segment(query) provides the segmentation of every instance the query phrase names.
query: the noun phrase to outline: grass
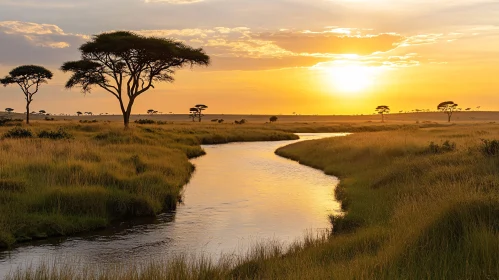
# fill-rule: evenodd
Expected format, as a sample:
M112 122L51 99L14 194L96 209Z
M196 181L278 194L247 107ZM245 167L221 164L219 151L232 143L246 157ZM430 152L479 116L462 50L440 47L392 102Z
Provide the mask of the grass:
M68 235L105 227L114 221L143 216L152 216L176 207L182 188L189 180L195 167L188 160L205 154L199 144L227 143L237 141L277 140L297 139L295 135L281 131L225 125L156 125L138 126L125 132L120 125L107 123L85 124L66 122L36 123L29 127L0 127L0 134L5 136L0 142L0 247L9 247L16 243L56 236Z
M181 257L168 263L152 263L144 267L119 268L109 270L96 268L85 270L86 275L64 267L64 262L13 274L12 279L270 279L499 279L499 273L499 164L494 139L499 139L499 126L494 124L449 126L388 126L388 131L360 132L344 137L302 142L279 149L276 153L342 178L336 194L347 214L332 218L332 234L306 239L286 250L275 244L258 246L245 258L224 260L219 263L212 263L203 258L193 261ZM358 125L355 129L359 131L382 130ZM27 185L19 184L8 188L24 190ZM292 129L292 125L286 125L278 130ZM203 131L195 136L203 140ZM187 125L176 129L191 130ZM216 142L218 137L205 140ZM312 128L318 130L329 128Z
M499 127L495 125L480 125L369 133L359 133L346 137L299 143L280 149L277 153L305 164L323 170L328 174L341 176L342 182L336 194L342 201L347 214L343 217L332 217L334 236L322 246L308 248L296 254L289 254L288 259L294 260L290 266L275 261L274 266L281 267L287 272L282 278L294 278L298 275L312 275L317 279L333 278L346 279L499 279L499 181L498 158L489 156L484 150L484 143L481 139L499 139ZM299 259L321 259L299 269L292 269L293 265L299 265Z

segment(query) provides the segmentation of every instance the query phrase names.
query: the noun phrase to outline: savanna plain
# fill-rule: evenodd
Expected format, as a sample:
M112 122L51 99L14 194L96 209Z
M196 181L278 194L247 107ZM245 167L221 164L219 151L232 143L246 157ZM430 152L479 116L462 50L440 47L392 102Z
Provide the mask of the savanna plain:
M179 257L167 262L153 262L130 267L101 268L97 267L76 268L63 261L50 261L38 267L29 267L11 273L6 279L495 279L499 278L499 135L498 113L462 112L455 115L453 123L449 124L442 113L388 115L385 124L376 116L280 116L278 122L270 124L267 116L231 116L237 119L246 118L248 122L241 125L233 124L230 116L224 116L226 123L209 122L210 116L201 123L187 121L179 116L155 116L155 124L134 124L128 131L110 117L56 118L52 121L36 120L29 126L8 123L0 127L0 212L0 246L7 248L29 241L90 231L107 227L113 222L143 216L152 216L175 208L181 198L182 188L189 180L195 168L188 160L205 154L200 145L247 141L271 141L297 139L293 132L352 132L349 136L301 142L278 149L277 154L339 177L341 182L335 193L342 204L344 215L330 217L331 231L323 234L306 236L286 250L277 243L261 243L243 257L221 259L217 264L206 258Z

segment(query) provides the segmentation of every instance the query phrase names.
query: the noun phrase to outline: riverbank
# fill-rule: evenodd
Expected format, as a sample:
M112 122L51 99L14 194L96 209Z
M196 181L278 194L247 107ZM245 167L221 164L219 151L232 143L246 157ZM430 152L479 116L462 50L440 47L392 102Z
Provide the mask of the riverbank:
M51 266L38 268L39 275L49 275L69 279L315 279L492 279L499 278L499 257L496 253L499 249L499 169L499 143L481 141L499 139L499 126L494 124L477 124L434 127L404 126L397 130L365 133L358 133L345 137L297 143L278 150L278 154L322 170L328 174L339 176L342 180L337 196L342 200L346 216L332 218L334 234L305 239L286 252L277 244L265 244L257 247L245 258L225 259L219 264L214 264L204 259L190 261L186 258L180 258L170 263L152 263L139 268L144 273L139 276L135 267L104 271L89 267L85 276L61 263ZM33 269L30 274L20 274L13 279L28 279L37 271Z
M0 142L0 247L9 247L16 243L47 238L51 236L64 236L106 227L114 221L144 216L152 216L175 208L180 198L182 188L189 180L195 168L188 159L204 155L201 144L226 143L240 141L268 141L298 139L296 135L287 132L232 125L139 125L125 132L118 123L102 123L86 124L66 122L46 123L39 122L27 127L0 127L0 135L6 136Z
M471 126L461 126L392 132L360 133L345 137L298 143L278 150L277 154L322 170L328 174L339 176L342 181L336 193L347 213L345 217L332 217L334 235L330 240L318 246L308 246L303 250L288 255L284 261L269 260L258 263L255 276L264 278L276 276L275 271L282 273L282 278L339 279L497 279L499 275L499 177L498 163L499 148L493 139L499 139L499 126L491 124ZM253 272L246 270L244 276L251 276Z

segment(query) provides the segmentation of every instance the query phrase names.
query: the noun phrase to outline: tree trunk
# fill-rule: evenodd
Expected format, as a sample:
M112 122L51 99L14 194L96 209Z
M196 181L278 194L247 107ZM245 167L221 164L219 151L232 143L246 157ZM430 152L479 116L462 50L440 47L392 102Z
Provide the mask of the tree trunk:
M385 122L384 119L384 114L380 114L382 115L382 122L384 123Z
M124 112L123 114L124 124L125 129L128 129L129 127L129 117L127 113L128 112Z
M30 102L28 102L26 106L26 124L29 124L30 112L29 108Z
M133 103L134 103L134 99L130 99L126 110L127 111L123 112L124 122L125 129L128 129L129 127L130 117L132 109Z
M448 121L450 124L451 120L451 116L453 115L449 114L448 115Z

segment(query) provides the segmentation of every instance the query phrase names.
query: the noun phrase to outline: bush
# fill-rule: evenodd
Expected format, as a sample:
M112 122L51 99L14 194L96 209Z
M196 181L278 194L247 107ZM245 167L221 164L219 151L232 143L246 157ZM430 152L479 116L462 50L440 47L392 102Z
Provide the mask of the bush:
M456 144L455 142L451 142L448 140L447 140L440 145L433 142L430 143L426 151L427 152L433 154L437 154L455 151L456 149Z
M157 123L153 120L147 119L138 119L140 120L136 120L135 123L140 124L155 124Z
M81 120L78 122L83 123L97 123L98 121L94 119L95 120Z
M156 121L148 119L138 119L140 120L136 120L135 123L140 124L155 124L160 125L173 124L165 121Z
M23 128L19 126L15 127L6 132L3 136L3 138L29 138L33 137L33 132L32 134L31 130Z
M0 117L0 126L4 126L13 125L17 124L18 125L24 121L21 119L14 119L2 117Z
M495 156L499 155L499 140L491 140L481 139L482 143L480 150L485 156Z
M55 119L54 118L46 117L45 116L45 120L48 121L55 121Z
M62 139L72 139L73 137L74 136L67 132L62 128L60 128L56 131L50 131L44 130L38 133L38 137L41 138L51 139L55 140Z

